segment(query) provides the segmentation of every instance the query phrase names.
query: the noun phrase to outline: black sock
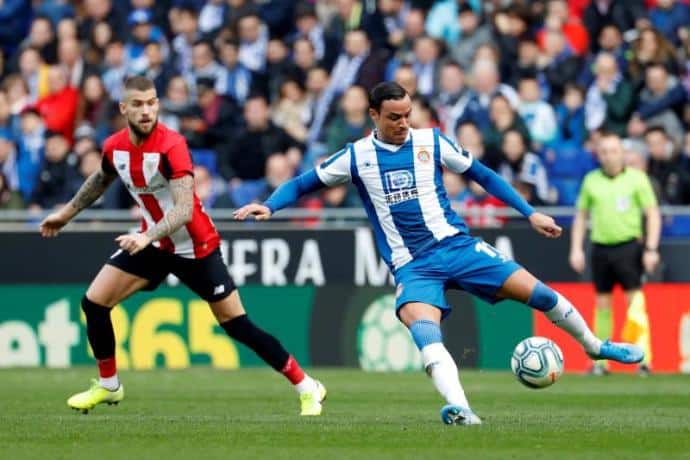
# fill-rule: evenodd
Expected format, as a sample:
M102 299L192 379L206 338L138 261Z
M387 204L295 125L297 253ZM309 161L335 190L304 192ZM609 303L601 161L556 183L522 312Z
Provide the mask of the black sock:
M100 360L114 357L115 353L115 340L114 331L110 316L110 308L96 304L84 296L81 303L81 307L85 314L87 326L87 336L96 359Z
M278 340L253 324L246 314L245 314L220 324L228 335L232 338L252 349L256 354L272 367L276 370L280 372L288 361L289 355Z

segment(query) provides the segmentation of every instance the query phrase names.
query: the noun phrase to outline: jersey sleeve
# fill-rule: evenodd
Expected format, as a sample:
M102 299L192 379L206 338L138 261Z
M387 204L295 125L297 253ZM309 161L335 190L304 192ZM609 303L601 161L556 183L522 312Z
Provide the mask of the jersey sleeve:
M185 176L186 175L193 175L193 166L190 152L187 145L186 141L180 136L173 144L167 153L167 158L170 169L170 179L177 179Z
M583 181L579 195L576 204L576 208L579 210L590 210L592 205L592 197L590 191L590 185L591 181L590 176L586 176Z
M658 204L657 200L650 181L646 174L640 174L639 186L637 187L636 196L640 206L643 209L647 209L652 208L657 206Z
M450 170L457 173L463 173L471 167L473 160L472 156L469 151L458 147L455 143L443 134L439 134L439 143L441 164Z
M332 155L318 166L316 169L317 176L324 185L328 186L332 186L348 182L351 178L351 156L350 145Z
M116 175L117 172L113 164L111 155L112 149L110 143L106 140L104 143L102 151L102 156L101 167L102 171L109 175Z

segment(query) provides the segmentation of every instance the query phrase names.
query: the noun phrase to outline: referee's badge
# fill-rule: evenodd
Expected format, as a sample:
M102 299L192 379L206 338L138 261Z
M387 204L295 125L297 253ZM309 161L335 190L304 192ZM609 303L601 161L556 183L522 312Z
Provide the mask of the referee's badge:
M631 207L631 200L630 196L622 196L617 198L616 203L616 210L619 212L624 212L628 211Z
M417 156L418 160L423 163L425 163L429 162L430 158L431 158L429 152L423 148L422 149L418 151Z

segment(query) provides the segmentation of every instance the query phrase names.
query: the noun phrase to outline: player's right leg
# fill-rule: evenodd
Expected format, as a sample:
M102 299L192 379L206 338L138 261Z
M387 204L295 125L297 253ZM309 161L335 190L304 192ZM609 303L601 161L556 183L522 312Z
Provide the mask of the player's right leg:
M157 249L150 247L132 256L120 249L112 256L95 277L82 300L81 306L86 318L87 336L97 363L100 378L94 381L88 390L75 394L67 400L68 406L86 413L100 403L117 404L124 398L124 391L117 374L115 351L115 336L110 314L113 307L139 290L155 288L162 280L167 273L165 266Z
M400 307L398 311L399 319L408 327L415 343L421 352L426 372L432 379L437 390L448 403L441 410L442 421L447 424L470 425L476 425L481 424L481 419L472 412L459 378L457 365L443 343L442 334L440 324L442 313L440 309L431 305L420 302L407 302Z

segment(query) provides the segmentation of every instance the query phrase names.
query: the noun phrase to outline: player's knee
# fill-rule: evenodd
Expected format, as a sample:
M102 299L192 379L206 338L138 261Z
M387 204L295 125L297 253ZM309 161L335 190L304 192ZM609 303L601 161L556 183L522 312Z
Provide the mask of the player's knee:
M545 312L550 310L555 307L558 301L558 296L555 291L538 280L527 302L527 305L535 309Z
M429 320L417 320L412 323L409 328L413 339L419 350L421 350L427 346L436 343L442 343L442 335L439 323Z
M85 294L81 301L81 308L85 315L87 319L96 320L109 318L110 314L110 308L96 303L92 301Z

